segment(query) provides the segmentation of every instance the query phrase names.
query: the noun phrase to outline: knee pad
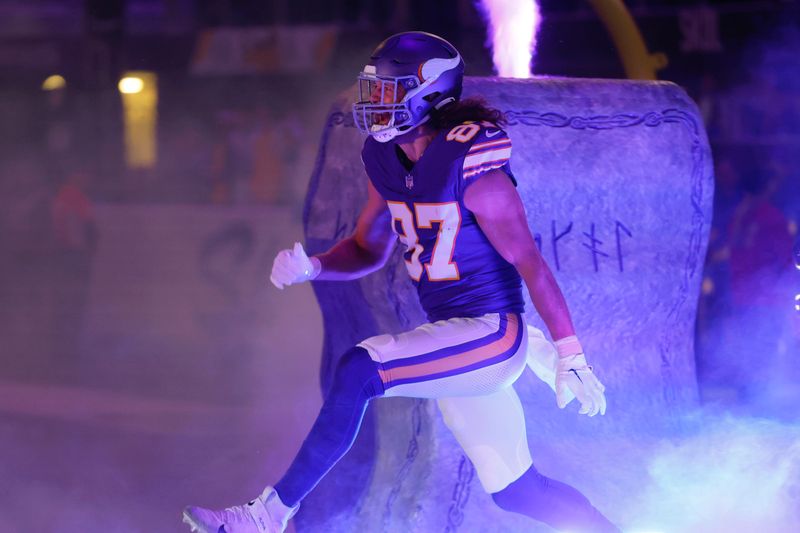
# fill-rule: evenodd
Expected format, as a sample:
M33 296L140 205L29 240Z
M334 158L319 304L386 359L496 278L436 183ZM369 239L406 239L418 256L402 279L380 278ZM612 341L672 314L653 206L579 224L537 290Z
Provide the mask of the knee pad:
M442 398L438 402L445 424L451 431L474 466L484 490L489 493L495 493L502 490L521 476L532 466L532 461L528 447L524 416L521 404L513 388L509 387L490 395L473 397Z

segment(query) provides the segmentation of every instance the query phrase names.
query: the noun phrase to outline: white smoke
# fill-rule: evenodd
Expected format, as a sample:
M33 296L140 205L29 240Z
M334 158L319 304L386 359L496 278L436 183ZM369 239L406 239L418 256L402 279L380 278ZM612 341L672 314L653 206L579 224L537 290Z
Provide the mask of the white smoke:
M500 77L523 78L530 78L532 73L532 67L531 63L535 49L536 41L536 35L541 18L538 3L534 0L480 0L477 5L487 19L489 39L488 43L491 47L495 69Z
M652 458L647 465L650 483L642 484L638 503L628 508L630 531L644 528L673 533L711 533L756 531L763 533L790 531L800 523L800 425L780 423L772 420L705 415L694 420L698 431L689 436L661 442L650 453Z

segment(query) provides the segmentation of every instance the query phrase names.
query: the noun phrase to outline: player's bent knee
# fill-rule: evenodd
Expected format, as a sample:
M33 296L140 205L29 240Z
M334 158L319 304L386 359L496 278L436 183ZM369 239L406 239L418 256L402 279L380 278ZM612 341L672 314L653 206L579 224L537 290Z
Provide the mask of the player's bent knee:
M527 515L538 518L530 513L530 510L541 509L547 500L546 496L548 490L549 480L544 476L531 464L527 470L510 484L491 494L493 501L503 510L521 513L523 508L528 510Z
M489 446L477 446L464 451L473 463L482 486L487 493L494 494L500 492L518 479L531 466L518 458L502 457L496 450Z
M342 355L338 362L334 376L334 380L329 395L335 394L340 396L344 393L364 393L370 398L382 395L384 391L377 364L365 349L360 347L353 347Z
M437 400L445 424L451 431L476 469L477 475L484 489L489 493L497 492L519 479L533 465L527 443L524 414L521 404L513 388L507 388L489 396L444 398Z

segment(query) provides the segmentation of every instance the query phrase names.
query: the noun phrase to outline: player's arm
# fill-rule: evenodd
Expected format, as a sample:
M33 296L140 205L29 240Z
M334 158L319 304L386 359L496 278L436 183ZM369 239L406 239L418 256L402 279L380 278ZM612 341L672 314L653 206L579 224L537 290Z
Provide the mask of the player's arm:
M352 280L366 275L382 267L388 259L397 238L391 230L391 215L385 202L369 181L368 183L368 199L358 218L355 231L352 235L340 241L326 252L309 258L300 243L296 243L292 250L283 250L276 256L270 278L273 284L280 289L286 286L314 279L327 280Z
M317 256L321 267L317 280L350 280L362 277L383 267L389 258L397 238L391 229L391 216L386 203L369 180L368 183L368 199L358 218L355 233L339 242L326 252Z
M605 413L606 403L603 385L599 382L586 362L583 350L576 336L569 311L562 293L551 271L543 259L529 230L523 204L509 177L501 169L494 169L483 175L466 189L463 202L475 215L479 225L499 254L517 269L528 288L533 304L545 323L555 343L559 355L555 370L555 388L557 404L563 409L572 398L577 397L581 404L580 413L592 416Z
M509 177L503 170L495 169L490 171L468 187L464 195L464 202L467 208L474 213L480 227L499 254L516 268L525 282L530 294L532 302L550 332L552 339L560 339L573 336L575 332L565 299L552 273L542 257L528 226L525 211L521 199Z

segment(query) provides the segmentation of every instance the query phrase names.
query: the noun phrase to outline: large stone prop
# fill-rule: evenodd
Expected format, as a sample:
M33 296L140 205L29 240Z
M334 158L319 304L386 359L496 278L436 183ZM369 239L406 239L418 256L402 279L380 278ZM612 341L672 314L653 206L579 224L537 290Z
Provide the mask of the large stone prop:
M695 105L679 87L667 82L555 79L517 80L483 78L466 80L465 96L479 95L506 113L513 148L512 163L531 228L566 297L589 360L607 388L608 410L606 417L579 417L574 403L562 411L556 408L552 391L527 371L515 386L525 406L531 451L539 471L577 485L612 518L625 525L634 519L628 509L636 477L647 461L634 451L663 436L680 433L683 416L698 403L694 359L694 321L711 215L713 184L710 149ZM296 520L298 531L350 532L355 531L424 532L549 530L528 519L499 511L482 490L471 466L441 420L434 401L394 398L373 401L355 447L308 498ZM315 287L325 326L321 379L325 390L338 357L353 344L371 335L404 331L426 321L404 267L399 245L386 269L352 283L316 282ZM359 156L363 138L353 124L346 96L333 105L324 131L304 213L308 249L317 254L353 231L357 215L366 198L366 178ZM543 328L531 305L527 305L528 322Z

